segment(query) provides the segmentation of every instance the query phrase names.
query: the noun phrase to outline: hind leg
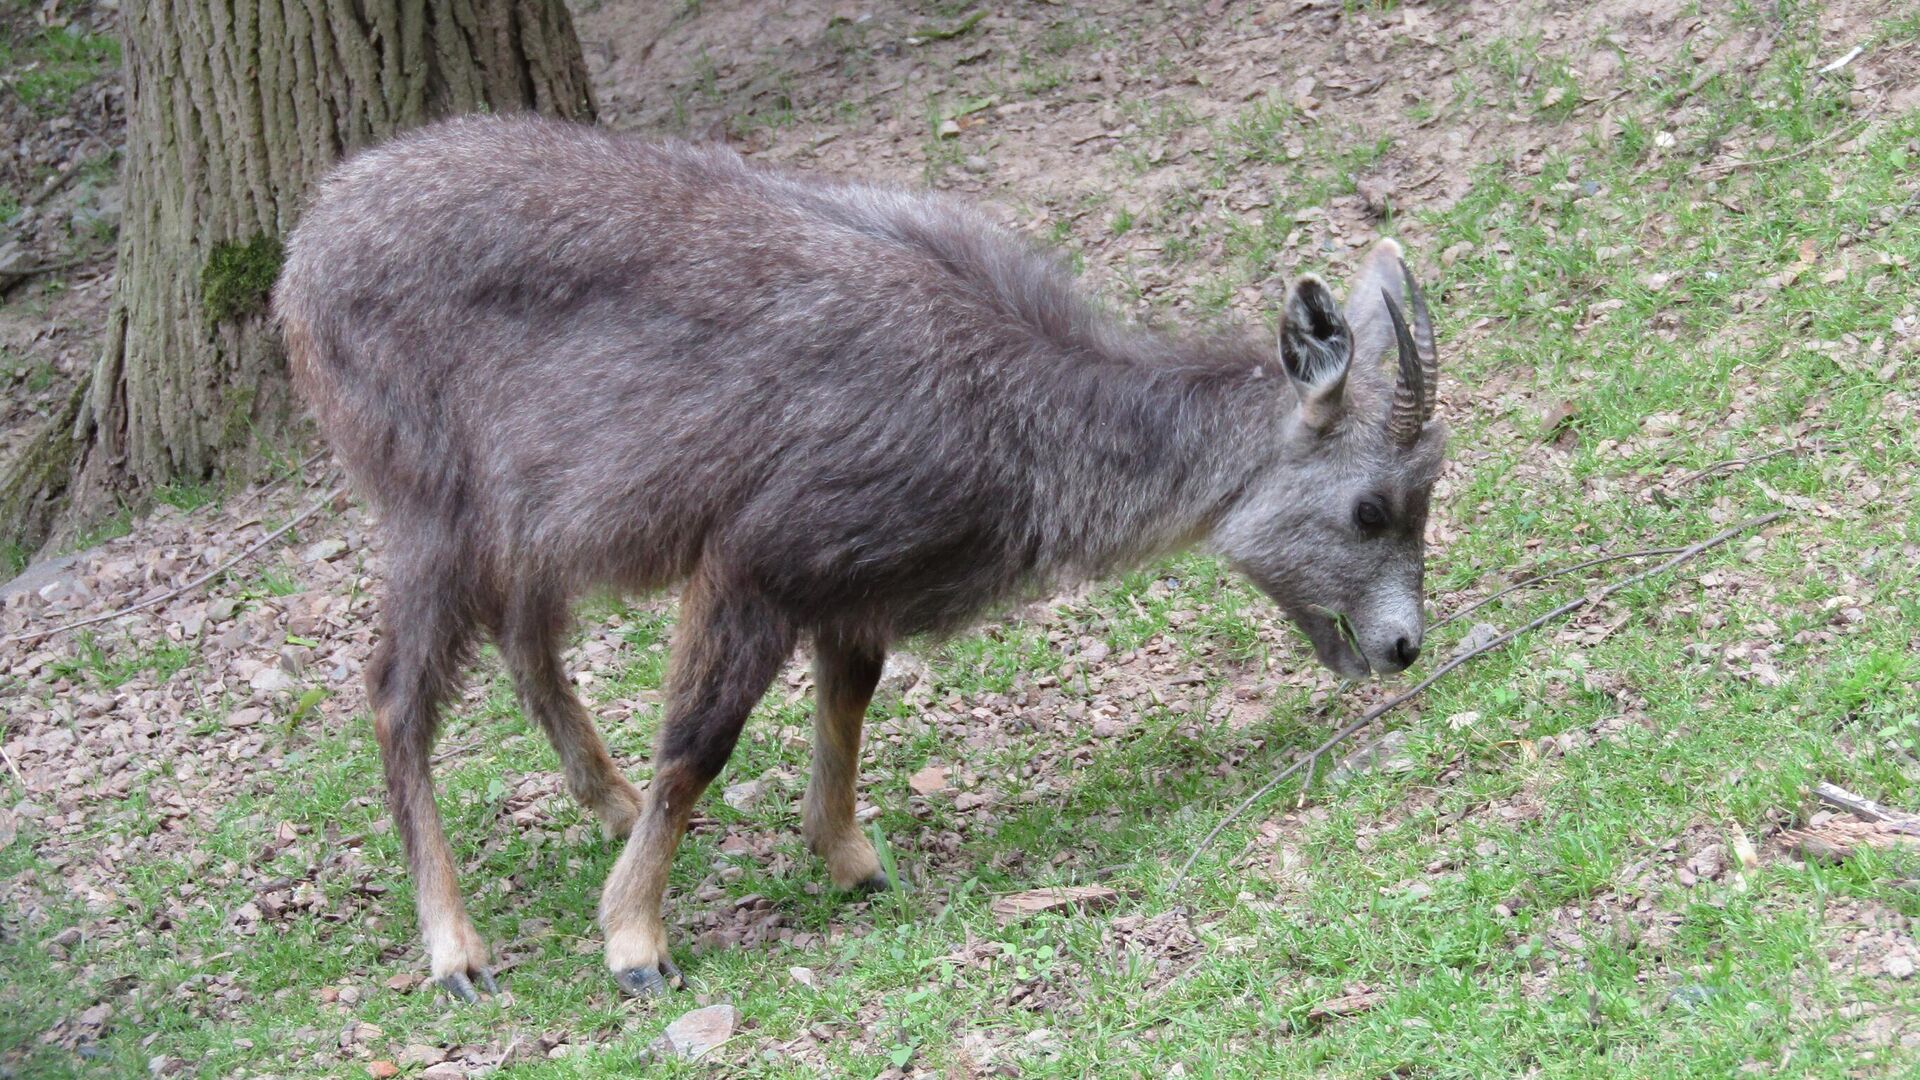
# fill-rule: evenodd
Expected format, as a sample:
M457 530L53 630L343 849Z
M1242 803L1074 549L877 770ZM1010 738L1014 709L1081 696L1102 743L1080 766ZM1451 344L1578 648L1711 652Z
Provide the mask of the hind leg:
M671 861L695 803L731 755L748 714L766 690L793 647L795 634L779 615L746 594L730 590L704 573L697 575L684 594L669 680L669 702L640 819L603 889L599 915L606 938L606 960L622 990L643 995L662 993L679 977L668 952L661 906Z
M861 833L854 819L862 729L865 713L881 674L885 654L878 649L830 641L823 637L816 641L815 670L814 759L803 808L803 833L811 850L825 860L833 884L844 890L886 890L891 886L879 863L871 842Z
M469 615L441 583L399 569L389 576L381 640L368 666L367 677L376 735L381 749L390 811L407 858L416 898L417 915L435 981L462 1000L476 1001L475 981L489 991L495 990L487 947L472 925L459 892L454 860L435 802L430 765L440 706L457 687L458 671L471 638Z
M589 714L573 690L562 667L559 648L567 620L565 604L555 596L524 596L511 607L498 638L503 657L511 671L525 710L543 729L561 760L569 791L600 820L609 839L623 839L631 833L642 803L640 792L619 772Z

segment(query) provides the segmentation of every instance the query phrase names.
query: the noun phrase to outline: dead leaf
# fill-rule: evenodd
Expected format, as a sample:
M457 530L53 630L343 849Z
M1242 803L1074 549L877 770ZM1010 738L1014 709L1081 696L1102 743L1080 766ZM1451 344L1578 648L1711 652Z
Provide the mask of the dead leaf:
M1096 910L1110 906L1119 900L1119 892L1103 886L1083 886L1064 886L1033 890L1004 897L994 902L991 909L996 919L1003 923L1037 914L1076 906L1086 910Z
M1552 405L1543 416L1538 437L1543 441L1551 440L1563 430L1578 413L1576 405L1570 400L1563 399Z
M721 1003L687 1012L667 1026L661 1041L667 1052L673 1056L689 1060L697 1059L727 1041L732 1035L739 1022L740 1014L732 1004Z
M1321 1021L1355 1015L1369 1011L1377 1006L1382 996L1379 992L1362 987L1352 992L1322 1002L1311 1007L1308 1012L1308 1020Z

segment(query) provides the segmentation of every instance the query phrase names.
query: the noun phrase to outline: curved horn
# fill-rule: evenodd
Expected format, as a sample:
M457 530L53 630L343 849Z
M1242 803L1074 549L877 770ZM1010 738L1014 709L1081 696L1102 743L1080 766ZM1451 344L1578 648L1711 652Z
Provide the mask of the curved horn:
M1411 331L1423 378L1421 418L1423 422L1431 419L1437 402L1438 378L1437 355L1431 317L1422 292L1405 262L1401 259L1400 267L1411 302L1412 320Z
M1382 294L1398 346L1398 376L1387 420L1387 432L1394 443L1404 447L1411 446L1418 440L1428 407L1425 403L1423 370L1416 343L1401 312L1399 304L1387 289L1383 289Z

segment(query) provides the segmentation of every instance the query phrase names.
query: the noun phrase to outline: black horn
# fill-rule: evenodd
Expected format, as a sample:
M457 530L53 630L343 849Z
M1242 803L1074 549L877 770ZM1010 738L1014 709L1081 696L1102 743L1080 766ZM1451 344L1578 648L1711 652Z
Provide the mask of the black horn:
M1383 289L1382 293L1398 347L1398 375L1387 422L1388 434L1397 445L1410 446L1418 440L1423 423L1430 410L1426 402L1424 373L1417 346L1398 303L1388 290Z
M1403 259L1400 267L1411 302L1412 320L1411 331L1421 370L1423 386L1421 416L1423 422L1431 419L1436 404L1438 384L1437 355L1431 317L1422 292Z

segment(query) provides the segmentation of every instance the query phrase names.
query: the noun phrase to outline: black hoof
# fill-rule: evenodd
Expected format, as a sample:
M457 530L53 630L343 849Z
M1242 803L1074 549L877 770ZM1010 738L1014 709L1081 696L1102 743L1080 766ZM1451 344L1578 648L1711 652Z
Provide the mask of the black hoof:
M634 967L618 973L616 980L622 991L632 996L643 998L662 996L683 985L682 975L671 961L663 958L655 967Z
M891 892L895 887L890 878L882 871L876 871L873 875L865 879L848 891L858 895L870 895Z
M468 975L457 972L437 980L437 985L465 1003L478 1003L479 994ZM483 968L479 973L479 979L482 989L489 994L497 994L499 990L492 972Z

